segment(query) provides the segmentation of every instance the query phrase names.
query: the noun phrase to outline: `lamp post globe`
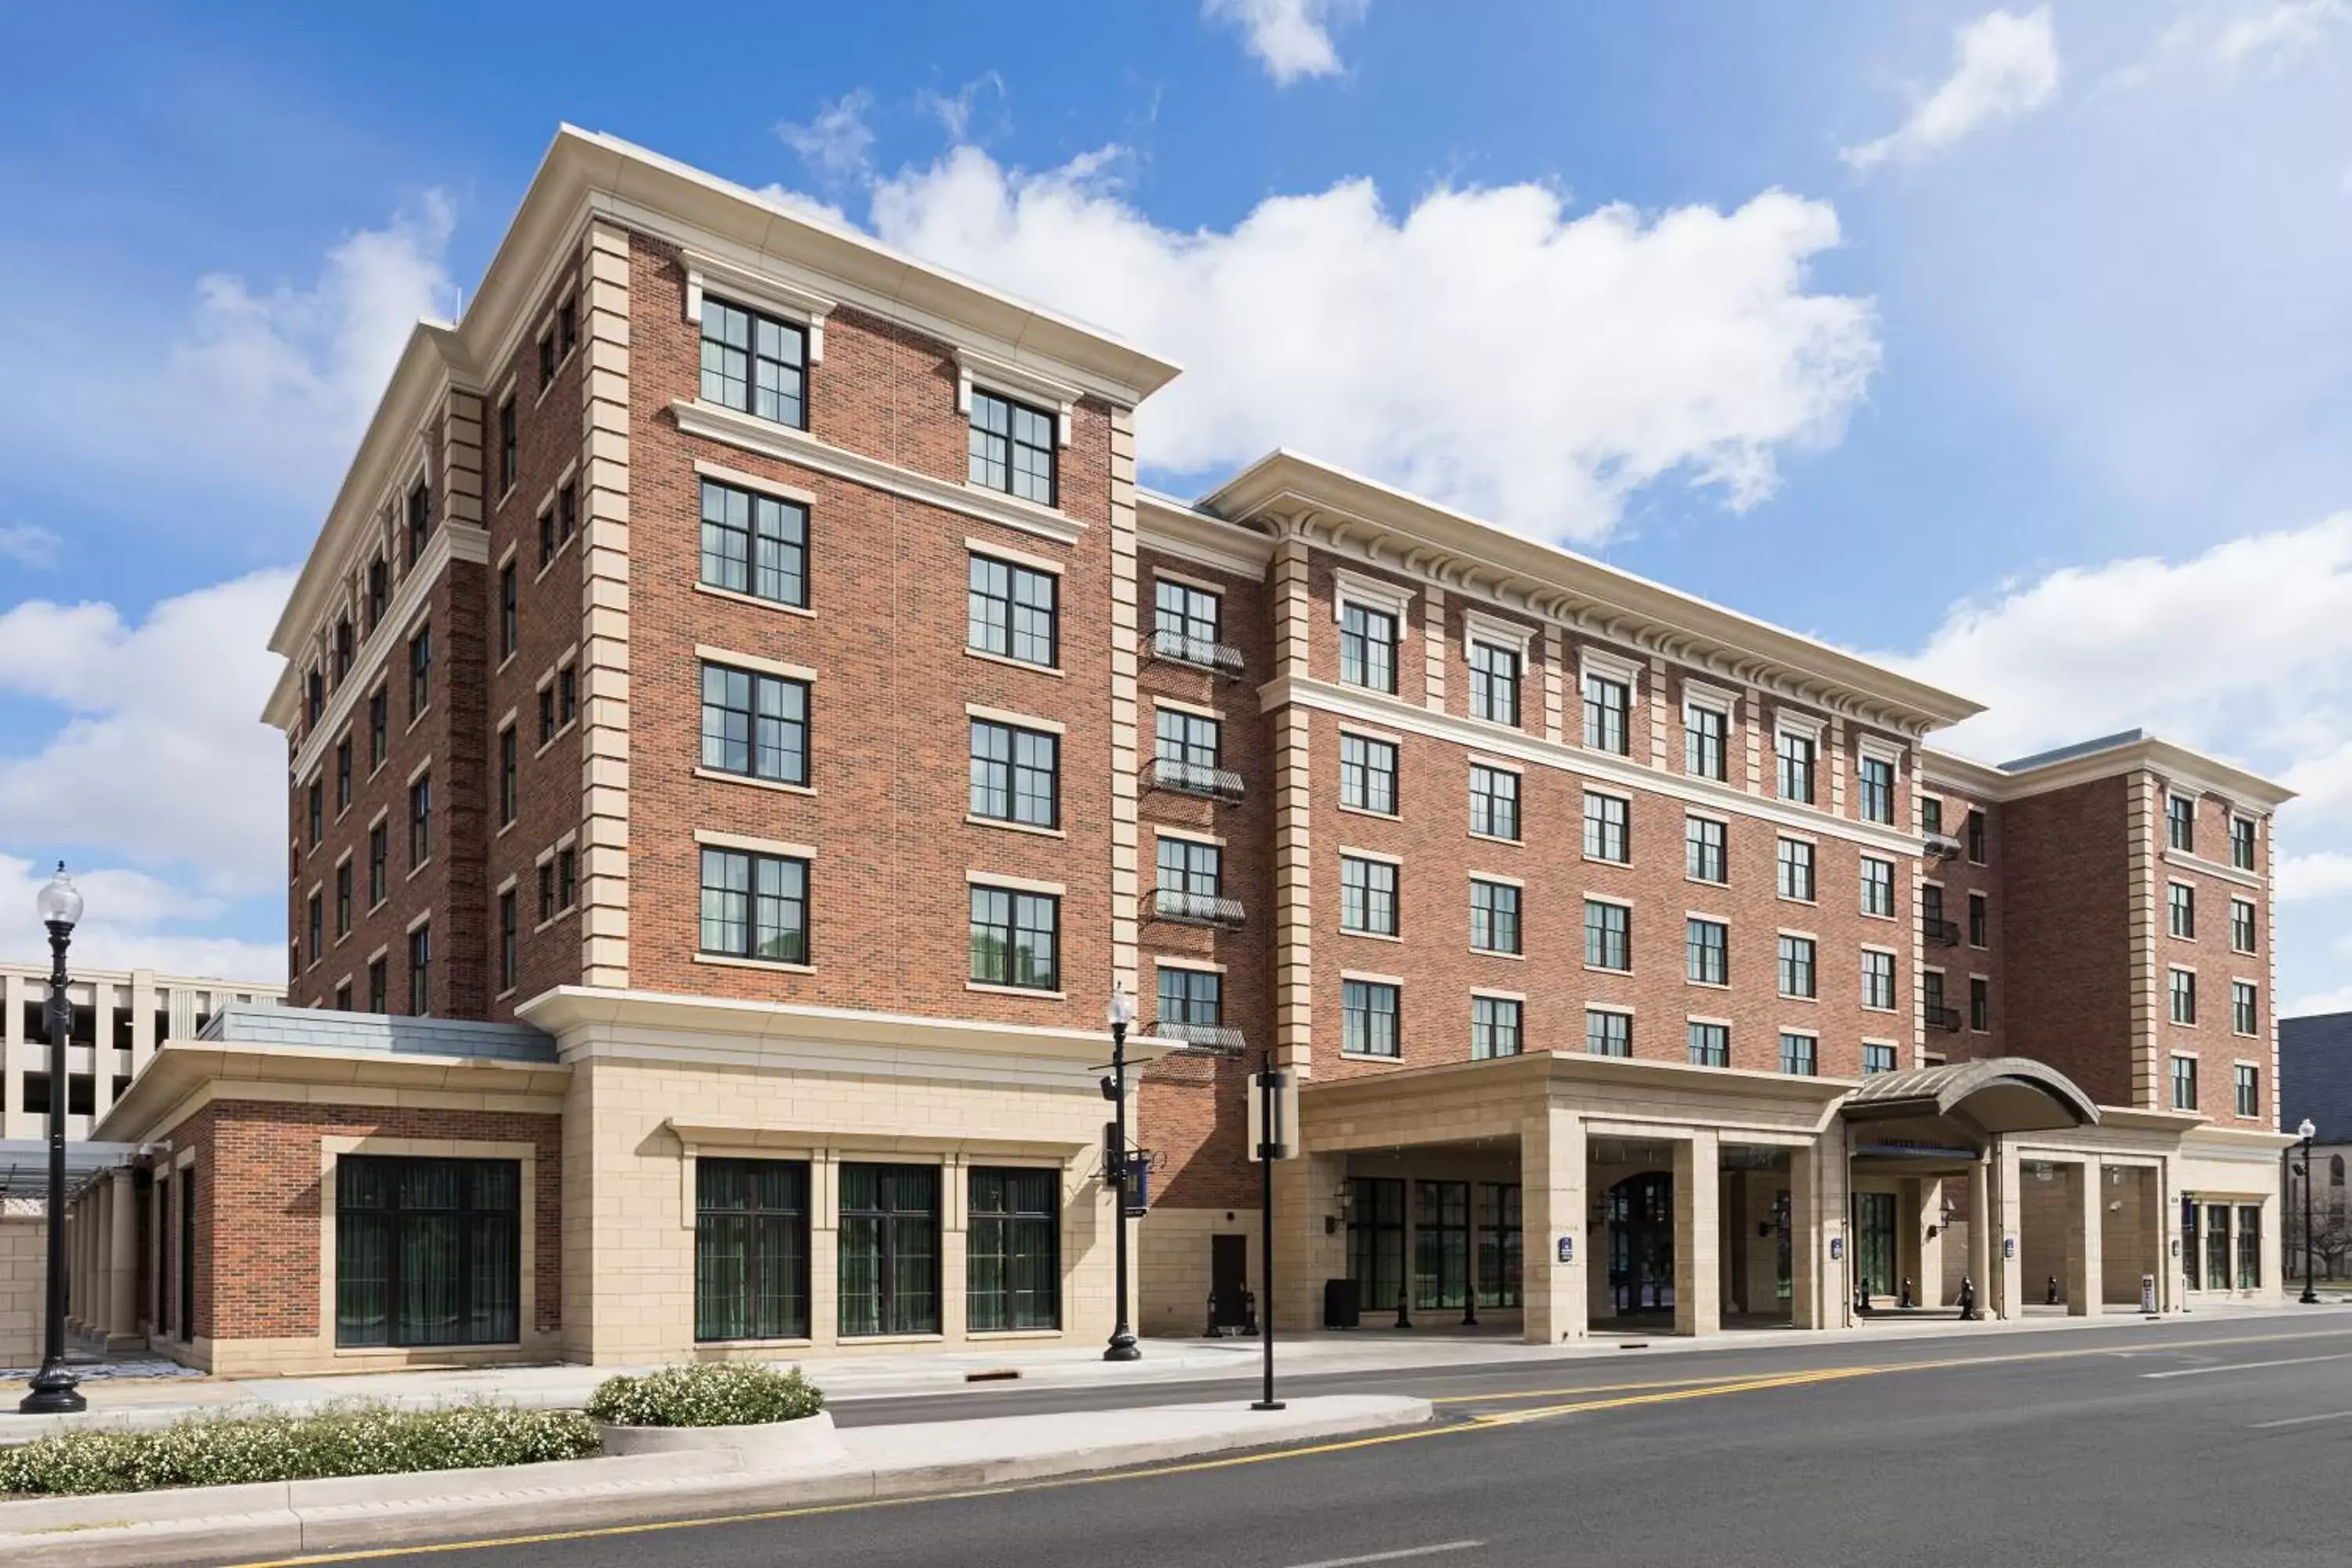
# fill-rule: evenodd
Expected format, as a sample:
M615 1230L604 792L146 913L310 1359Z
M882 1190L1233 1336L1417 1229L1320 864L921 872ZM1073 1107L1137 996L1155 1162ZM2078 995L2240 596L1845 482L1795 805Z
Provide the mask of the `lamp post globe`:
M68 933L80 921L85 906L83 897L75 886L61 861L51 879L40 889L36 898L37 910L43 924L52 927L62 926Z
M1121 1363L1139 1359L1141 1353L1129 1322L1128 1142L1125 1121L1126 1060L1125 1047L1128 1030L1137 1016L1137 999L1122 986L1114 986L1104 1011L1112 1038L1111 1077L1104 1087L1113 1104L1113 1118L1106 1157L1114 1194L1115 1324L1103 1359Z
M2314 1197L2315 1173L2313 1160L2314 1144L2317 1130L2313 1121L2306 1117L2301 1121L2296 1131L2303 1144L2303 1182L2305 1196L2305 1262L2304 1289L2298 1300L2300 1304L2319 1304L2315 1284Z
M29 1381L29 1392L19 1404L19 1413L29 1415L68 1414L83 1410L87 1405L67 1366L65 1342L66 1288L65 1207L68 1044L73 1016L67 994L67 953L72 931L83 914L84 901L60 861L53 878L37 892L35 908L48 934L53 959L47 1017L48 1065L46 1318L43 1364Z

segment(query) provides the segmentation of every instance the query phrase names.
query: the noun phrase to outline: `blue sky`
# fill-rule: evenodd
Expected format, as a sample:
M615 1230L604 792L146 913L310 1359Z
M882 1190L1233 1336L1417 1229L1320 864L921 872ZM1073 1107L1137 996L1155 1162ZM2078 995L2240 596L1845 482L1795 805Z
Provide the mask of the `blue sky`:
M754 186L779 185L919 252L1121 330L1189 367L1142 422L1150 479L1196 490L1279 441L1350 464L1818 636L1901 661L1995 708L1948 743L1991 760L2137 723L2279 775L2306 793L2284 818L2280 985L2287 1007L2352 1005L2352 0L2056 0L2045 8L1890 0L1437 5L1395 0L700 7L669 21L602 5L207 6L203 14L100 2L19 17L0 75L0 910L57 855L89 869L91 958L266 973L281 969L282 747L254 718L275 668L261 644L408 323L471 289L559 121L612 132ZM58 69L104 36L105 69Z

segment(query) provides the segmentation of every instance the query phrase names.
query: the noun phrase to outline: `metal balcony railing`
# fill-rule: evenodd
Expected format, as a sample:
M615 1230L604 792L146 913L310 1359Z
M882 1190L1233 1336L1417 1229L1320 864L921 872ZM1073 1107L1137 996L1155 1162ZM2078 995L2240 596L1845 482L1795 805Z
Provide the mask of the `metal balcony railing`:
M1927 1004L1923 1010L1927 1026L1957 1034L1961 1026L1961 1016L1956 1008Z
M1920 921L1922 938L1931 944L1948 947L1957 944L1959 939L1959 929L1956 922L1937 917L1923 915Z
M1232 770L1165 756L1157 756L1152 759L1150 777L1152 788L1229 803L1238 802L1244 795L1243 776Z
M1149 658L1158 662L1173 662L1212 671L1229 679L1238 679L1244 672L1244 660L1241 651L1235 647L1165 628L1156 628L1149 644Z
M1234 929L1244 924L1244 910L1240 900L1228 897L1164 888L1153 889L1151 918L1164 922Z
M1244 1033L1239 1027L1210 1024L1163 1021L1153 1023L1149 1032L1151 1037L1161 1039L1181 1041L1188 1052L1225 1056L1238 1056L1246 1047Z

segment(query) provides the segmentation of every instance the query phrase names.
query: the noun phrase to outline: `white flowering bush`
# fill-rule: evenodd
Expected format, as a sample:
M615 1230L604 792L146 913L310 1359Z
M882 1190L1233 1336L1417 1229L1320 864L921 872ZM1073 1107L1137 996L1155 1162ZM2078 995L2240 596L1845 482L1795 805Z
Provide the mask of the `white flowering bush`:
M581 1412L530 1410L482 1403L413 1412L373 1404L349 1403L311 1415L204 1415L152 1432L85 1431L54 1436L0 1450L0 1495L85 1494L505 1466L593 1457L602 1447L594 1426Z
M813 1415L823 1408L824 1395L796 1367L782 1371L751 1362L669 1366L641 1376L615 1375L597 1386L585 1410L594 1420L614 1426L677 1427L751 1425L787 1421Z

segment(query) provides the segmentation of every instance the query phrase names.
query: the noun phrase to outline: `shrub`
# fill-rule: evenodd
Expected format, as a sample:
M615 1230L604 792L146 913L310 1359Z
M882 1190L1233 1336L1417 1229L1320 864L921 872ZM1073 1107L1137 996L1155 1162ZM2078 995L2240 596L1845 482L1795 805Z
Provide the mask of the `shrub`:
M412 1412L371 1403L334 1405L315 1415L207 1415L190 1418L154 1432L83 1431L54 1436L0 1450L0 1494L82 1494L505 1466L593 1457L601 1447L594 1426L579 1412L528 1410L484 1403Z
M782 1371L751 1363L719 1363L664 1368L641 1376L614 1376L597 1386L585 1410L595 1420L615 1426L709 1426L782 1422L815 1415L824 1405L824 1394L795 1367Z

